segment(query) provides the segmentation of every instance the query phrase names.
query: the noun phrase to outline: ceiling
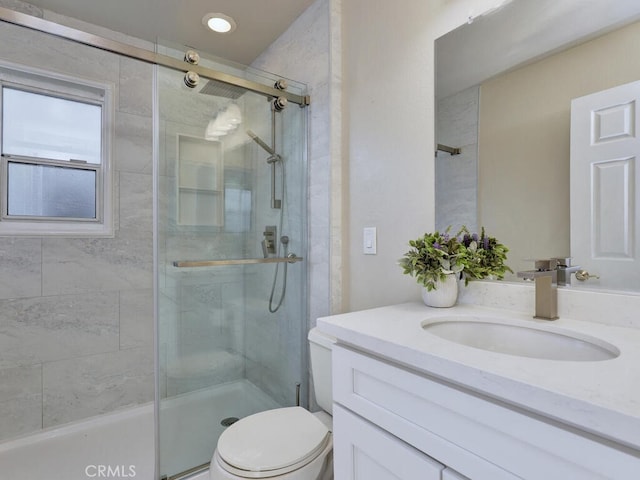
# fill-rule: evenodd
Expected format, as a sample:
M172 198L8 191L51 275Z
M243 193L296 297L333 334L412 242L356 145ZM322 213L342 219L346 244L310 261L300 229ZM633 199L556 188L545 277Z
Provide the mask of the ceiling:
M639 0L602 0L586 2L576 9L576 1L563 3L556 0L503 1L502 7L488 12L441 37L436 40L436 86L438 98L443 98L478 84L498 74L531 62L558 51L638 20L640 16Z
M248 65L285 31L302 12L312 4L315 0L26 0L31 4L67 16L146 40L175 43L243 64ZM208 30L202 23L202 17L208 13L223 13L233 18L237 25L236 31L228 34L217 34Z

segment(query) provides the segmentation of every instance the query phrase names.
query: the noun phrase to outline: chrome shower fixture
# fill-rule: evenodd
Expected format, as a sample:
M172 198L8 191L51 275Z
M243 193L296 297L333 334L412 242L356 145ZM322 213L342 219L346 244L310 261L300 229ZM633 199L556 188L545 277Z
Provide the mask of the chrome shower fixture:
M288 82L284 79L279 79L275 82L274 87L275 88L279 90L286 90L288 87Z
M281 199L276 199L276 164L280 163L282 165L283 173L283 183L282 187L284 188L284 167L281 156L276 153L275 149L267 144L257 135L252 130L247 130L246 132L252 139L256 143L271 155L267 158L267 162L271 167L271 208L276 209L280 209L282 205ZM273 138L275 145L275 137L274 140Z
M271 255L277 255L277 245L276 241L277 231L277 226L273 225L271 226L265 226L265 229L263 233L263 239L261 242L264 258L267 258Z
M251 138L255 142L267 152L272 156L267 160L269 164L272 158L276 158L275 162L281 157L276 153L274 149L267 144L257 135L251 130L247 130L246 132Z
M272 105L273 105L273 109L278 112L282 111L287 106L288 102L287 98L285 97L278 97L273 100Z
M189 50L185 52L184 61L190 64L194 65L198 65L200 58L199 54L195 51L193 50Z
M200 79L199 75L195 72L191 71L187 71L184 77L184 82L187 87L191 88L195 88L199 83Z

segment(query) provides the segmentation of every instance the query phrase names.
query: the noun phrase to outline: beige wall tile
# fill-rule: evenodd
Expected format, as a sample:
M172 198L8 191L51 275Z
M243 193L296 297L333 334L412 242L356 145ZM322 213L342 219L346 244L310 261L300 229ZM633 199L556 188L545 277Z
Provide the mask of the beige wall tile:
M120 57L120 88L118 104L118 111L148 117L152 116L153 109L152 84L149 80L153 77L153 66L144 62L128 58Z
M72 358L76 356L118 350L118 292L101 292L97 294L69 295L0 301L0 367L35 364L48 361Z
M152 174L152 121L151 117L129 114L130 113L117 112L116 117L114 148L115 168L121 172L143 173Z
M73 292L90 292L147 288L152 288L152 241L150 232L148 238L129 238L119 233L115 239L43 239L43 295L61 295Z
M47 363L43 365L43 424L45 428L113 411L120 408L153 401L154 383L153 349L141 348L125 350Z
M6 439L27 433L42 428L42 370L41 365L28 366L0 369L0 440Z
M124 349L134 347L139 347L143 346L152 348L154 343L153 306L153 292L150 288L141 290L128 290L120 292L120 348Z
M41 274L41 240L37 239L13 237L0 237L0 299L40 296L42 283Z

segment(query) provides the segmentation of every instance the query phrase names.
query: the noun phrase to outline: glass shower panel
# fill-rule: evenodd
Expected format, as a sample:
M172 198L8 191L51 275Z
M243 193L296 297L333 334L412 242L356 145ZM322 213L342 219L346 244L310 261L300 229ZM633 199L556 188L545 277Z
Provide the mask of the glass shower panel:
M292 104L280 113L272 110L270 98L238 87L203 78L195 89L185 87L183 73L158 67L159 152L158 219L158 300L160 422L159 429L161 474L169 477L209 463L219 435L234 420L263 410L296 404L297 383L305 400L307 390L306 345L306 263L264 263L263 242L268 227L275 227L274 253L267 256L270 262L291 253L303 258L306 251L306 110ZM277 159L254 140L256 136L276 152ZM280 208L271 208L272 193L283 202ZM245 69L236 75L264 77ZM285 299L275 313L270 312L279 301L283 294ZM289 87L304 93L300 84Z

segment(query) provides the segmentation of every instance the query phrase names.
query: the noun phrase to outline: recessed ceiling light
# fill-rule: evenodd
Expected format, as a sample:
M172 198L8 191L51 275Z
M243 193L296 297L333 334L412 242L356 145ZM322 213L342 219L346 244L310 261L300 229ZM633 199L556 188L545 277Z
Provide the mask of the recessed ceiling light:
M236 24L233 18L224 14L218 13L208 13L203 17L202 22L207 27L215 32L220 33L229 33L233 32L236 28Z

